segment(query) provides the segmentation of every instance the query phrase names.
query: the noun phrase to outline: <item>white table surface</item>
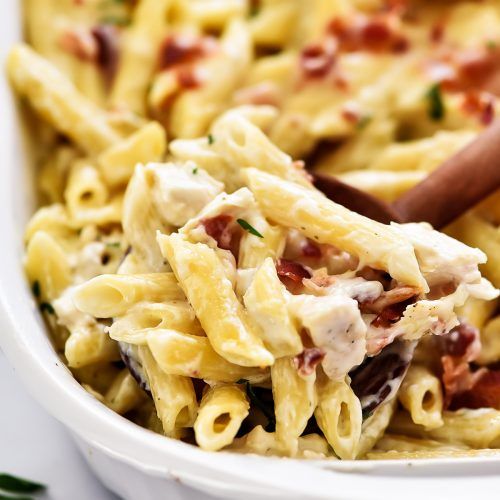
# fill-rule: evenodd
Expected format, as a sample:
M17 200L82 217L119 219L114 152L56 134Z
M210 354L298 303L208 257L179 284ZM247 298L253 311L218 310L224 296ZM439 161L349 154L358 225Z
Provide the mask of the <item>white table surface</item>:
M119 500L116 496L105 489L92 474L62 425L46 413L28 394L16 377L14 371L0 350L0 472L6 472L41 482L48 486L48 493L39 498L54 500ZM205 496L198 493L191 493L190 500L204 500Z

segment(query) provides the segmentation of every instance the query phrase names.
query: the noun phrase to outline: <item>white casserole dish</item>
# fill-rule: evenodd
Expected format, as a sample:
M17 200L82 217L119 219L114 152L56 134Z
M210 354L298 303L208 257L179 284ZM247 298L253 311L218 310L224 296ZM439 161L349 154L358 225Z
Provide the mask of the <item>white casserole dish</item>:
M87 461L106 486L126 500L187 499L188 489L178 488L180 483L217 497L258 500L276 498L299 499L392 499L451 498L458 500L500 488L500 458L489 457L411 461L360 462L321 461L309 462L222 453L212 454L183 443L156 435L133 424L106 408L86 392L72 377L53 350L24 276L21 261L23 250L22 236L26 222L34 207L33 169L28 160L27 148L15 113L15 102L3 75L0 79L0 108L2 112L0 123L0 228L1 241L0 278L0 345L19 375L36 399L53 415L69 428ZM1 0L0 5L0 57L3 62L10 46L21 38L20 0Z

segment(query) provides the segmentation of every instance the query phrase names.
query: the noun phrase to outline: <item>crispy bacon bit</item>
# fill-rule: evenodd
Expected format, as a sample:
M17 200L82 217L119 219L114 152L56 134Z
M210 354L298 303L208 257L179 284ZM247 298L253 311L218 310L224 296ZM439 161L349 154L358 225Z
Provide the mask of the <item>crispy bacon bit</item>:
M299 263L283 259L278 259L276 266L278 277L291 293L296 293L302 288L302 280L305 279L311 278L311 275L307 269Z
M396 309L391 309L391 306L402 304L408 305L414 302L419 294L419 290L417 288L403 285L399 285L394 288L384 292L377 298L375 300L370 302L366 301L360 303L360 309L365 313L375 313L380 315L385 313L388 318L394 316L396 312Z
M329 24L327 29L329 34L335 37L339 44L340 51L352 52L361 50L365 50L375 52L383 52L387 51L395 53L402 53L409 49L409 41L399 32L399 28L394 24L396 19L393 14L381 14L370 17L360 15L355 17L352 21L348 22L340 18L333 19Z
M438 43L442 41L444 37L444 27L445 29L444 22L441 21L437 22L431 27L429 35L430 40L434 43Z
M98 48L96 62L102 70L107 84L111 84L116 73L118 62L119 53L118 42L118 32L116 27L110 24L95 26L91 32L97 44Z
M184 66L176 69L176 75L179 86L184 89L191 89L199 87L201 85L201 81L195 70L195 68L190 66Z
M500 411L500 371L496 370L489 370L483 369L475 373L475 380L469 389L458 394L454 397L449 406L449 410L457 410L461 408L469 408L473 409L482 408L494 408Z
M494 118L495 109L494 108L494 103L495 99L492 95L485 93L480 93L473 91L467 91L464 96L464 100L462 104L462 109L468 113L477 116L483 125L487 125L491 124Z
M308 376L312 374L315 370L317 365L322 362L325 356L325 352L321 349L316 347L306 348L299 355L295 356L294 361L295 367L301 376Z
M65 31L59 39L59 44L63 50L75 56L82 61L96 61L98 54L98 45L95 38L93 37L91 32L83 29L77 30Z
M206 233L216 241L219 248L227 250L231 250L231 245L233 237L233 228L234 218L230 215L222 214L215 217L201 220L201 223L204 227Z
M452 329L449 333L438 338L435 340L440 343L440 348L443 355L450 356L457 358L462 358L468 361L474 361L480 352L479 335L478 330L467 323L461 322L458 326Z
M174 66L193 63L200 58L213 51L215 43L211 37L197 37L185 35L167 36L160 49L159 64L160 70L169 69Z
M441 353L442 373L442 380L445 392L445 409L449 406L457 395L470 390L482 374L482 369L472 373L469 363L475 360L479 354L481 347L479 334L478 330L465 322L461 322L460 324L447 334L435 338L434 341L437 345Z
M306 77L313 78L325 78L331 71L335 62L335 46L331 43L325 43L321 45L317 44L308 46L303 49L300 58L300 65Z

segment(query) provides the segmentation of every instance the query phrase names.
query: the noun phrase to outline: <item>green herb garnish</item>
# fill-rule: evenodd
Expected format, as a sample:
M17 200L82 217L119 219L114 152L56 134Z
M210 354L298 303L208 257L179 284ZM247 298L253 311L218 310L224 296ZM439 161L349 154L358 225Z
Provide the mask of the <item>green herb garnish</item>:
M106 242L106 247L111 248L120 248L121 244L120 242L108 242L107 244Z
M237 219L237 222L240 226L251 234L260 238L264 238L265 237L245 220L243 219Z
M495 50L497 47L497 42L493 40L489 40L487 43L487 48L491 50Z
M4 473L0 473L0 489L8 492L15 493L33 493L40 492L46 489L46 485L29 480Z
M198 167L194 167L192 171L193 174L196 175L198 171Z
M213 135L212 134L208 134L207 138L209 146L210 145L212 145L215 141L215 139Z
M264 415L268 419L268 424L265 429L266 431L270 432L274 431L276 424L275 416L274 411L270 409L268 405L258 397L254 390L248 381L246 381L246 392L249 399L251 403L257 407Z
M41 296L41 289L40 284L38 280L37 280L33 282L32 287L32 292L35 297L38 298Z
M432 85L426 94L426 97L428 101L428 115L432 120L436 121L440 120L444 117L445 113L445 109L442 96L440 84L439 83Z
M362 409L362 419L363 421L369 418L373 415L373 410L366 409Z
M48 302L42 302L40 305L40 309L42 313L45 312L46 312L49 314L55 314L55 311L52 305Z

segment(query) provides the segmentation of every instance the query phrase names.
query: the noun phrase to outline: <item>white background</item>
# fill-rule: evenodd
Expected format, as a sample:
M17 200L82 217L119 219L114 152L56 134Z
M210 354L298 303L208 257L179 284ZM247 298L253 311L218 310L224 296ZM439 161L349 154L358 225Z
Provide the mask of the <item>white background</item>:
M49 485L48 493L39 498L54 500L119 500L116 496L106 490L94 477L83 459L79 454L69 435L59 423L45 412L28 394L16 377L14 371L0 350L0 471L22 476ZM191 493L188 500L204 500L205 496L198 493Z

